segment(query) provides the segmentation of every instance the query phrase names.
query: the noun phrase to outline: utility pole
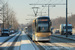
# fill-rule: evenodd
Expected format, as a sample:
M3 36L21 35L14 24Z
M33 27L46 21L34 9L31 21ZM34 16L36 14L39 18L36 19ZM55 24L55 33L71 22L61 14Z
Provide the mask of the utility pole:
M67 11L68 13L67 8L67 2L69 1L66 0L66 37L68 37L68 28L67 23L68 25L67 16Z

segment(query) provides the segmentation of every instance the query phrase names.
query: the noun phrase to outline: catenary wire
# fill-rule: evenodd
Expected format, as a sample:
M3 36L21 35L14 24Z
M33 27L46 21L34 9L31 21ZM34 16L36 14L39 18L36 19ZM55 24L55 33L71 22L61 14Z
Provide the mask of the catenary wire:
M43 9L39 12L42 12L43 11L45 7L43 7ZM51 0L46 4L48 4L53 0Z

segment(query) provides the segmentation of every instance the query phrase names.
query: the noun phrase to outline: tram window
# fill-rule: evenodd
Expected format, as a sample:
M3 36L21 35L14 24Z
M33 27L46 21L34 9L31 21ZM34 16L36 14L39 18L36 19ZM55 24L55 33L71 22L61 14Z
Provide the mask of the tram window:
M41 30L39 31L44 32L48 31L48 27L41 27Z
M37 32L40 32L40 27L38 27L37 30Z
M39 26L39 30L40 32L40 28Z
M49 32L48 27L38 27L37 32L48 32L48 30Z
M52 22L50 20L49 24L52 26Z

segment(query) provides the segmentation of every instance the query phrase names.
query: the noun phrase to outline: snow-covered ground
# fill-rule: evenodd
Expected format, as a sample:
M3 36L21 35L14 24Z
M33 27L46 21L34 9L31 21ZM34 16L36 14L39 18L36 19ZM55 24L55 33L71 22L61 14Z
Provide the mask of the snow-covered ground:
M20 32L17 32L12 34L9 36L13 36L19 33Z
M39 50L38 47L36 45L33 45L33 43L31 41L28 36L26 35L26 33L24 33L24 31L22 33L21 32L15 33L11 35L6 37L0 37L0 42L4 42L6 39L10 38L12 35L13 37L6 42L4 43L3 44L1 43L2 45L0 46L2 49L10 48L11 49L11 47L10 47L11 45L14 46L13 50L17 50L20 49L20 50ZM14 40L18 37L18 40L15 43ZM15 37L14 34L18 34ZM14 43L14 45L11 44ZM20 35L20 33L22 34ZM34 46L36 46L35 48ZM19 36L19 37L18 36ZM4 48L3 47L4 47ZM20 47L20 48L19 48Z
M5 37L0 37L0 43L3 42L11 36L7 36Z
M36 49L33 44L30 40L26 34L26 32L25 34L23 30L22 32L22 36L21 45L21 49L19 50L39 50L36 46Z
M0 44L7 40L8 39L12 36L16 35L15 34L19 35L18 33L15 33L13 34L9 35L11 36L6 36L0 37Z

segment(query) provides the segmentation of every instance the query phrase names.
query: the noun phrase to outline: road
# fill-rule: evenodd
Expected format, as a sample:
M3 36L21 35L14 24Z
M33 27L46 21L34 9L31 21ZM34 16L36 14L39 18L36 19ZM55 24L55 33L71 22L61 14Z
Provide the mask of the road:
M1 37L0 37L0 50L75 50L75 40L72 40L67 38L61 38L64 37L64 35L58 35L58 34L54 35L51 36L51 41L48 41L48 42L33 42L26 34L26 33L23 32L21 33L21 32L16 33L15 35L14 34L7 37L2 37L3 39L1 39ZM70 38L75 38L75 35L72 35L71 36L69 35ZM5 39L7 39L6 42ZM10 39L9 37L11 37ZM35 44L33 45L33 44ZM4 40L3 39L4 39ZM3 42L4 41L4 42ZM38 49L37 49L38 48Z
M51 36L51 41L47 42L35 42L37 45L40 49L41 50L75 50L75 41L74 40L66 39L67 38L63 39L65 38L60 38L55 36ZM73 35L74 36L75 38L75 35ZM60 35L59 34L59 36L60 36ZM39 47L39 46L40 46L41 47Z

